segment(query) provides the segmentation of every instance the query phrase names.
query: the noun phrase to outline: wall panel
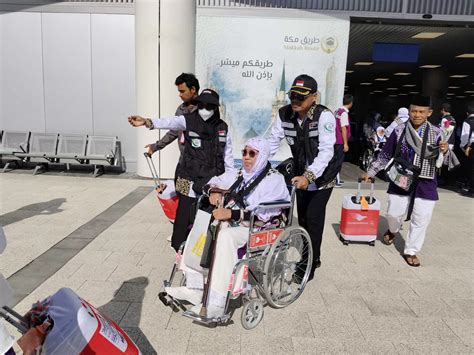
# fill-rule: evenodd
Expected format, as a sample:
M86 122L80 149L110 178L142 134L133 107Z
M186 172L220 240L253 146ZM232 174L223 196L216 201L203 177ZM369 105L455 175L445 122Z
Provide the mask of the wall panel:
M1 129L18 131L29 130L44 133L45 127L42 62L41 31L41 14L35 13L8 13L0 16L0 50L1 54L0 63L0 125Z

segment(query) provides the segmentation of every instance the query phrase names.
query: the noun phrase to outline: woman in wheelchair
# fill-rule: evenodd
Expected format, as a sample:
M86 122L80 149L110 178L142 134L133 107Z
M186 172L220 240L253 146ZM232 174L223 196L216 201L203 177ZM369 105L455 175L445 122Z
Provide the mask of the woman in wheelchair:
M270 147L267 141L261 138L252 138L247 141L245 147L242 151L242 168L236 176L234 171L212 178L204 188L204 193L209 196L209 202L215 206L224 206L215 208L212 213L215 220L221 221L221 228L216 242L209 295L207 307L207 318L214 318L224 315L229 284L233 269L238 260L238 250L247 243L249 236L249 221L251 212L263 203L278 201L290 201L290 195L283 176L271 167L269 161ZM180 288L167 287L165 292L174 297L180 299L185 299L193 303L203 295L195 281L196 273L188 269L186 273L187 287L193 287L193 290ZM281 208L270 208L260 212L256 211L255 215L262 224L271 224L281 216ZM202 306L198 304L190 310L198 315ZM203 277L199 274L202 286Z

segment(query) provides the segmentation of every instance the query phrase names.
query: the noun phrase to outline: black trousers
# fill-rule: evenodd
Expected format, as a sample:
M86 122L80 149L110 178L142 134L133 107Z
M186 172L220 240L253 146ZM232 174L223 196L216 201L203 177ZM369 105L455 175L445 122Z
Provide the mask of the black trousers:
M297 208L299 225L306 229L309 233L312 244L313 252L313 269L315 268L316 262L320 257L321 253L320 252L325 221L326 206L331 195L333 188L311 191L297 190Z
M173 231L171 243L172 247L177 251L178 251L181 244L187 239L189 232L189 226L194 223L196 208L197 198L192 198L178 193L179 199L175 221L173 227Z

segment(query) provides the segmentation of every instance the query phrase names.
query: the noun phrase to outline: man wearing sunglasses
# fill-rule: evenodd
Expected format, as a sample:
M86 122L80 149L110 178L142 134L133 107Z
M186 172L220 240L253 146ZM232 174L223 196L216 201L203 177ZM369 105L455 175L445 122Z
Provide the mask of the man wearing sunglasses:
M187 239L188 231L188 226L194 222L195 212L195 206L197 195L201 194L203 186L214 176L218 176L227 171L234 169L234 162L230 137L227 124L220 119L219 106L219 96L214 90L204 89L196 99L198 110L182 115L157 119L150 119L135 115L128 118L129 123L134 127L145 126L150 129L168 129L184 131L184 150L176 174L176 188L179 198L171 243L172 247L177 251L182 243Z
M343 154L334 154L334 145L336 141L335 129L336 125L335 118L331 111L321 105L316 105L317 85L316 79L304 74L296 77L289 92L290 104L281 108L277 114L270 138L271 150L271 157L277 152L280 146L280 141L285 138L292 152L295 176L290 180L297 187L297 207L299 224L307 230L311 238L313 251L313 269L310 275L311 280L314 275L314 270L321 266L320 251L325 220L326 206L335 185L335 178L342 163Z

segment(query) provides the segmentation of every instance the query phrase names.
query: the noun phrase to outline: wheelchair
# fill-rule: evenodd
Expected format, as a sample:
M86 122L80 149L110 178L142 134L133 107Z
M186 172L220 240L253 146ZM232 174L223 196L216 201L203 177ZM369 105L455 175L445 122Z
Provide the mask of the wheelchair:
M243 248L239 249L239 254L244 254L234 266L228 289L224 315L216 318L210 318L199 316L187 309L184 303L163 291L159 293L159 298L166 306L170 306L176 311L184 311L183 315L203 325L225 325L230 322L233 312L231 301L240 299L242 303L241 323L244 329L250 330L256 327L263 318L265 305L276 309L283 308L296 301L303 292L309 277L312 265L312 245L308 232L300 226L293 226L293 210L296 188L289 186L291 201L277 201L259 205L250 217L248 242ZM255 216L255 212L271 208L279 208L283 210L282 222L279 226L262 227ZM163 288L172 286L179 272L185 243L184 242L177 254L169 280L164 280ZM185 278L184 274L176 284L184 286Z

